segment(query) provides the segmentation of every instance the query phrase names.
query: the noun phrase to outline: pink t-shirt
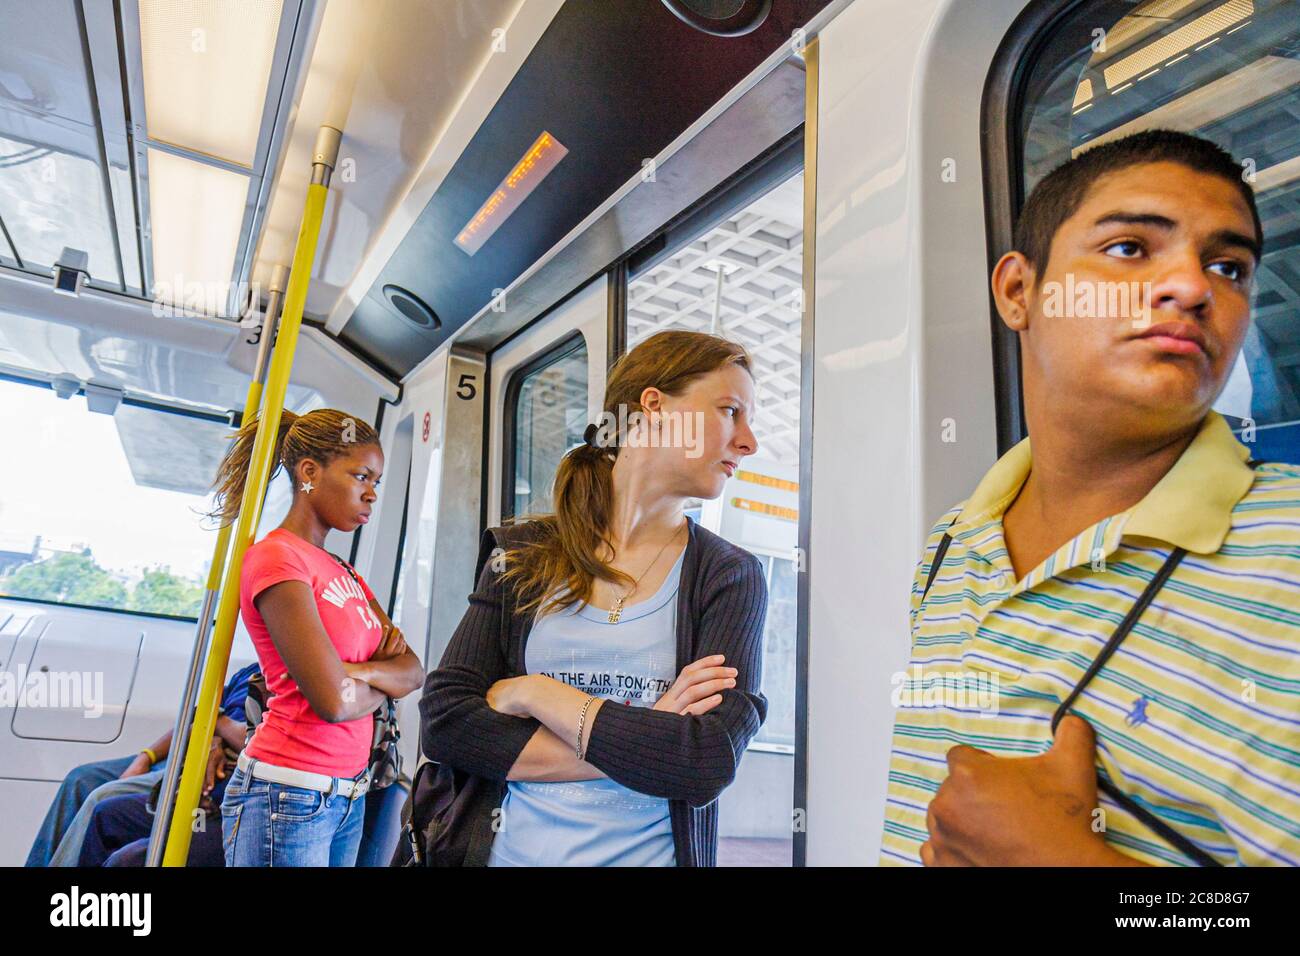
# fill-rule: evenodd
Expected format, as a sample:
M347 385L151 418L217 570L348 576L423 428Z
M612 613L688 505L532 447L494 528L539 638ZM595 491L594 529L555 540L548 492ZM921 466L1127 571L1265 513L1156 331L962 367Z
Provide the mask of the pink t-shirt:
M277 528L247 550L242 567L240 597L242 618L251 637L272 698L263 719L246 749L249 755L270 764L340 777L355 777L368 763L373 734L373 716L369 714L347 722L329 723L315 713L286 668L253 601L264 590L283 581L303 581L310 586L322 624L342 662L367 661L382 639L382 626L368 604L374 596L364 581L355 580L329 553L286 530Z

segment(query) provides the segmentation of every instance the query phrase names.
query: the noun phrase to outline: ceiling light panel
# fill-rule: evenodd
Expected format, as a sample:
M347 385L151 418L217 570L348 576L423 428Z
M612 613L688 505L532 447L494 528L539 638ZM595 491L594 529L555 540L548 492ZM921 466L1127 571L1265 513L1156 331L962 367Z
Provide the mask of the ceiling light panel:
M225 314L249 184L247 176L152 148L147 151L154 273L154 296L158 301L211 314Z
M1073 156L1099 145L1145 130L1162 129L1196 132L1235 114L1243 112L1275 95L1300 86L1300 61L1286 57L1268 55L1261 57L1240 69L1193 90L1174 100L1161 105L1126 123L1108 130L1073 150Z
M104 195L102 174L98 163L70 151L64 152L49 146L37 146L0 136L0 213L19 256L28 268L45 270L54 265L65 245L88 253L88 273L94 282L116 287L119 282L118 264ZM8 254L8 246L0 237L0 248Z
M1202 2L1202 0L1152 0L1129 13L1114 26L1105 32L1105 48L1097 52L1113 57L1151 33L1166 27Z
M282 11L282 0L138 0L147 130L151 138L252 168L254 162Z
M1230 0L1142 48L1103 70L1107 87L1113 91L1115 87L1159 65L1179 53L1201 43L1254 14L1253 0Z

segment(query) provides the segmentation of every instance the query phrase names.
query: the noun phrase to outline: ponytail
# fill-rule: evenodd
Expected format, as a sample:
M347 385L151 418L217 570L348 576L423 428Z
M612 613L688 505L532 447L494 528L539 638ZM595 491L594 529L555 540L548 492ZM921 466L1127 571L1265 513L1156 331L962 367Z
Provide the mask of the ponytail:
M609 451L583 443L566 453L559 464L554 483L555 512L532 519L542 532L539 540L507 554L504 580L514 586L523 597L517 603L520 611L564 609L578 602L589 603L596 578L630 584L633 578L600 559L601 546L608 543L607 534L612 510L614 455ZM559 590L547 601L548 592Z
M260 416L253 416L242 424L220 464L213 484L215 503L208 516L217 522L219 528L233 523L240 513L258 427L260 423ZM274 466L269 477L273 478L282 465L283 448L289 431L298 419L296 414L286 409L282 413L271 457Z
M283 468L291 473L300 461L310 458L324 465L351 448L360 445L379 445L378 435L370 424L333 409L319 409L300 415L286 409L282 413L271 456L272 468L268 482ZM223 527L235 522L241 509L260 417L255 415L241 426L221 462L213 484L215 505L207 515Z
M613 467L619 449L602 447L592 438L599 430L589 425L584 442L567 452L560 462L554 483L555 512L531 519L541 532L536 540L506 553L504 580L516 589L518 611L566 609L577 603L590 603L596 579L632 586L633 578L601 558L602 546L608 547L613 507ZM610 371L604 402L605 414L618 418L619 407L629 411L642 411L638 400L645 389L652 386L668 394L678 395L701 377L734 364L750 372L751 359L742 345L710 334L670 329L653 335L619 359Z

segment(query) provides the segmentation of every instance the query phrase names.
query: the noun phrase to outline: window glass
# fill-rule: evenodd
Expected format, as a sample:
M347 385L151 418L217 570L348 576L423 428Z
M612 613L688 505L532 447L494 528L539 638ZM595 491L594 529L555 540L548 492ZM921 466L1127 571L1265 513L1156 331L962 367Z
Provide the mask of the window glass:
M1254 187L1265 234L1265 254L1257 275L1251 328L1235 370L1217 405L1258 459L1300 462L1300 2L1296 0L1154 0L1138 4L1110 0L1085 4L1052 32L1028 75L1019 125L1023 195L1049 171L1087 146L1148 128L1169 128L1195 133L1215 141L1243 163L1243 175Z
M766 721L754 741L793 753L795 738L795 712L794 699L797 626L797 577L795 561L780 557L768 556L763 559L767 567L769 596L764 641L764 658L763 689L769 705Z
M661 330L680 329L713 333L745 344L754 360L757 412L753 425L761 449L755 459L798 465L802 287L803 173L799 172L731 217L701 235L631 281L628 288L628 349Z
M549 513L553 507L552 495L553 483L560 461L566 452L582 442L588 414L588 355L585 341L579 340L573 346L546 360L540 367L524 371L514 405L514 466L512 503L514 516Z
M395 560L396 576L389 604L389 617L399 628L402 612L406 565L404 554L408 537L411 532L407 521L411 518L410 499L410 486L413 469L413 462L408 462L405 486L401 489L403 515ZM412 420L408 419L398 431L399 442L409 445L412 440L412 434L405 426Z
M216 535L202 515L210 501L202 489L211 476L230 430L222 425L121 405L114 416L89 412L83 397L60 399L49 389L0 380L0 396L6 446L14 451L0 475L0 595L95 607L194 617L198 614ZM213 467L200 469L207 478L196 477L189 461L166 468L166 449L140 444L139 416L151 416L157 430L194 435L196 444L211 445Z
M789 865L792 860L791 816L794 766L797 623L796 548L798 541L803 246L803 177L802 170L643 271L628 282L628 349L664 329L681 329L712 333L743 343L753 360L756 407L751 425L759 445L756 455L745 458L717 500L698 502L690 512L706 528L758 555L768 578L768 609L764 638L762 690L769 701L767 719L753 740L737 781L724 795L719 861L723 865ZM743 821L744 834L729 832L735 820Z
M400 561L398 565L398 572L391 612L389 616L396 626L401 626L404 598L406 566L404 561Z

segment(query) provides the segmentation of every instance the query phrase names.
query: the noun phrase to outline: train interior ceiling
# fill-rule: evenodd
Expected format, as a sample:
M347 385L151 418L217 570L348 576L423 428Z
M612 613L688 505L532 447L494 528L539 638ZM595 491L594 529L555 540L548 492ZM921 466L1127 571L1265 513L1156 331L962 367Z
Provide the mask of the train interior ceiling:
M1015 352L990 315L986 270L1006 242L1018 199L1055 164L1093 143L1147 127L1201 131L1251 163L1267 238L1250 337L1219 407L1236 428L1258 428L1262 456L1300 461L1300 96L1300 2L1280 0L619 0L0 0L0 407L14 457L0 488L0 673L95 673L94 700L47 707L0 701L0 865L21 864L60 780L79 763L132 753L173 725L214 546L209 491L256 363L277 268L292 263L321 127L341 131L284 408L299 412L330 406L377 423L387 457L383 487L371 523L326 545L356 565L429 668L435 665L466 605L481 531L507 517L545 511L556 465L598 411L611 358L662 328L706 330L740 340L754 356L760 448L716 500L696 503L695 520L760 556L770 586L763 675L770 711L722 802L720 862L730 865L876 862L889 746L888 678L907 660L907 589L925 531L1021 433ZM276 527L289 507L289 485L279 477L269 487L257 535ZM418 760L416 693L400 706L407 774ZM229 668L256 659L240 624ZM955 409L962 441L942 442L936 424Z

